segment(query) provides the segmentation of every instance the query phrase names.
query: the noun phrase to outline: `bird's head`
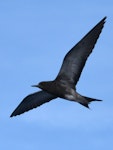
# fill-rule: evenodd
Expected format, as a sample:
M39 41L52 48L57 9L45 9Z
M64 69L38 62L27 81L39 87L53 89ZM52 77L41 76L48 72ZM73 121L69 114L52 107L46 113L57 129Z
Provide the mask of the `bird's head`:
M41 82L36 85L32 85L32 87L35 87L42 88L44 84L44 82Z
M45 82L40 82L38 85L38 87L42 89L45 85Z
M48 88L48 82L41 82L36 85L31 86L33 87L37 87L44 90L44 89Z

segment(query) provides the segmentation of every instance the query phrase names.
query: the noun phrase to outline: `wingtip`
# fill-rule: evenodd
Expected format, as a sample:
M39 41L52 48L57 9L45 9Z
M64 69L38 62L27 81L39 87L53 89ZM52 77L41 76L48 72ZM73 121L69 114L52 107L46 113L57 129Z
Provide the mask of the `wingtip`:
M10 118L15 117L12 115L10 115Z
M10 116L10 118L15 117L24 113L26 112L17 113L13 112Z
M107 16L104 17L104 18L100 20L100 22L96 25L100 24L104 24L106 22Z
M10 116L10 118L23 114L23 113L27 111L18 111L18 106L12 113Z
M107 16L106 16L102 19L105 20L107 19Z
M102 23L103 25L106 21L107 17L106 15L99 23L100 25Z
M10 118L17 116L17 114L16 116L13 112L10 116Z
M105 23L106 22L107 16L106 15L103 19Z
M10 118L11 118L15 116L16 115L12 115L11 113Z

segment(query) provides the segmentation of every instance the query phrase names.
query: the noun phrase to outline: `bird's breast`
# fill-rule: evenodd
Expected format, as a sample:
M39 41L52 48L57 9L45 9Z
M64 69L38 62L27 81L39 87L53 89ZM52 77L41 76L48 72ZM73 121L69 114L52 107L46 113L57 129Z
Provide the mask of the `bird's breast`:
M77 99L77 95L74 89L69 89L70 90L66 93L65 93L64 97L66 97L64 98L68 100L75 101Z

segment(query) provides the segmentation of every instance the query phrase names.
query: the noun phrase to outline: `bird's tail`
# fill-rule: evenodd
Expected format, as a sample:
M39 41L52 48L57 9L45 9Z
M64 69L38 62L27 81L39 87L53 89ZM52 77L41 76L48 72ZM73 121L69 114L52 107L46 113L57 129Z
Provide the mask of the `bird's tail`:
M95 101L103 101L98 99L92 98L91 98L84 96L78 95L80 96L78 102L82 105L88 108L89 108L89 106L90 102Z

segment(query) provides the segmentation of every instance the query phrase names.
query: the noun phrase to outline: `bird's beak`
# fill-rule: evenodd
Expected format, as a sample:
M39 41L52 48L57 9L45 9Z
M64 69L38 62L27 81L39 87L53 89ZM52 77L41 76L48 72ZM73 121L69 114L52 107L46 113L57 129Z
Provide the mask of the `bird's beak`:
M39 85L32 85L32 87L39 87Z

